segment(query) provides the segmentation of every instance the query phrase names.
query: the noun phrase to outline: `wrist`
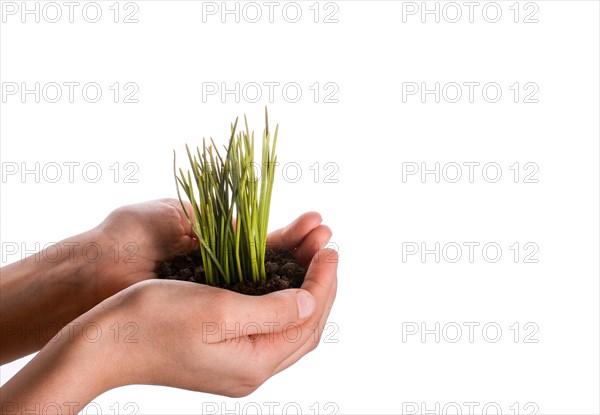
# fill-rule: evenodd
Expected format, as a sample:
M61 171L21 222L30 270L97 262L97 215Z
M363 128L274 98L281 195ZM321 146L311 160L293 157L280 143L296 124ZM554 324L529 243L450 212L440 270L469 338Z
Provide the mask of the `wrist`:
M127 258L130 253L127 249L128 244L112 240L98 227L60 242L64 249L65 254L62 259L63 275L68 285L76 289L77 295L83 308L77 316L90 309L127 286L127 269L123 265L138 259ZM126 284L120 287L120 283Z
M72 374L68 377L77 380L81 392L79 396L87 403L97 396L113 388L129 384L130 363L124 343L123 323L119 312L111 307L99 305L87 313L73 321L63 329L62 333L56 334L57 343L62 342L64 346L64 360Z
M74 321L66 326L20 371L1 388L1 399L0 404L6 413L20 413L19 408L61 408L60 413L74 414L80 411L97 396L111 389L122 385L118 357L122 355L117 344L112 344L107 336L109 321L105 319L91 320L89 316Z
M50 265L51 260L50 252L45 252L46 262L49 270L45 279L48 283L54 282L63 286L65 290L64 295L69 295L69 301L64 301L77 309L71 310L70 320L86 312L104 299L98 295L97 281L99 271L107 253L103 240L99 237L99 233L93 229L61 241L56 244L56 248L48 248L49 250L53 249L61 253L60 258Z
M93 306L92 285L84 275L87 271L85 262L78 258L77 248L82 246L83 234L47 247L43 250L6 266L2 270L2 276L0 296L0 305L3 343L0 355L0 363L4 363L38 350L46 344L60 329Z

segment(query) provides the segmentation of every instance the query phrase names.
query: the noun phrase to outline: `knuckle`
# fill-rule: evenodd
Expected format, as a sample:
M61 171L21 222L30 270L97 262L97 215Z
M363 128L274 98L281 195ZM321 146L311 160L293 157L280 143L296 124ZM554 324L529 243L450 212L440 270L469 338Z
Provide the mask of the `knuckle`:
M246 386L244 385L235 390L231 391L230 391L225 395L231 398L242 398L247 396L251 394L258 389L258 386L254 387Z
M265 382L270 376L270 371L262 367L257 367L252 370L247 372L244 377L243 385L251 390L255 390Z
M268 380L269 376L270 378L270 373L267 371L263 369L264 370L258 370L255 374L254 379L253 386L258 387Z
M261 312L255 315L259 318L258 322L262 321L267 322L280 322L283 320L288 320L290 315L294 313L294 306L291 305L289 293L277 292L272 292L255 301L262 301L256 306Z
M318 336L315 337L307 342L306 349L306 353L308 353L313 351L317 348L320 343L321 339L321 333L318 333Z
M287 316L290 312L291 306L290 307L289 297L280 293L274 293L271 300L271 308L270 312L273 319L278 320L283 316Z
M135 303L139 302L143 303L148 300L153 296L155 283L153 280L146 280L135 284L129 287L126 294L128 300Z

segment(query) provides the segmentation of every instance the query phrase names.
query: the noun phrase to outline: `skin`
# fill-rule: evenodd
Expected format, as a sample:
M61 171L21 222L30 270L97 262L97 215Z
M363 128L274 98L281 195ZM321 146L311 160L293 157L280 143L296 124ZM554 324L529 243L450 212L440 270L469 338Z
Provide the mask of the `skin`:
M162 385L235 397L247 396L273 375L293 364L317 346L336 294L337 286L337 252L322 248L331 238L331 230L323 224L319 213L305 213L289 225L270 234L268 242L271 247L292 249L299 262L309 267L302 289L290 289L258 297L247 296L216 288L188 282L155 279L158 264L197 246L197 242L178 200L164 199L119 208L114 211L96 228L61 242L63 255L55 261L55 254L32 256L2 268L0 282L1 362L5 363L41 349L29 363L0 389L0 402L3 413L21 413L32 408L41 411L59 407L63 413L76 413L99 394L116 387L132 384ZM104 254L95 262L87 261L83 247L91 242L98 244Z

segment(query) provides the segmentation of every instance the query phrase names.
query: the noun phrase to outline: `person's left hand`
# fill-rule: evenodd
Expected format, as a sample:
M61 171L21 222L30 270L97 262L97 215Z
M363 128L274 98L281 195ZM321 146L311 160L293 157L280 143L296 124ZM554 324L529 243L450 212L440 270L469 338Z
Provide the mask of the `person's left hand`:
M176 254L188 252L198 245L197 239L182 209L180 202L175 199L160 199L152 201L119 207L109 214L102 223L90 231L93 240L99 244L103 254L100 260L94 265L98 302L135 283L156 277L159 263L172 259Z

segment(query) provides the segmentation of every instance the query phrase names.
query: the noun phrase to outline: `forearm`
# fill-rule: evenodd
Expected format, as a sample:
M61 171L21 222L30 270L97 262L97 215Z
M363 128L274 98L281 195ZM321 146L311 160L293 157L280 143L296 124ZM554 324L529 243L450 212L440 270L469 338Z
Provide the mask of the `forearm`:
M92 316L83 316L65 327L19 372L0 389L0 406L2 414L47 413L76 414L92 400L103 392L120 385L116 381L124 377L118 375L120 355L119 344L110 341L109 336L101 336L91 341L86 337L85 328L89 326ZM108 320L100 318L94 324L107 330L110 325Z
M60 330L71 321L91 308L95 303L93 282L88 274L90 261L84 256L83 247L92 242L91 233L84 233L60 242L56 245L0 269L0 365L39 350Z

